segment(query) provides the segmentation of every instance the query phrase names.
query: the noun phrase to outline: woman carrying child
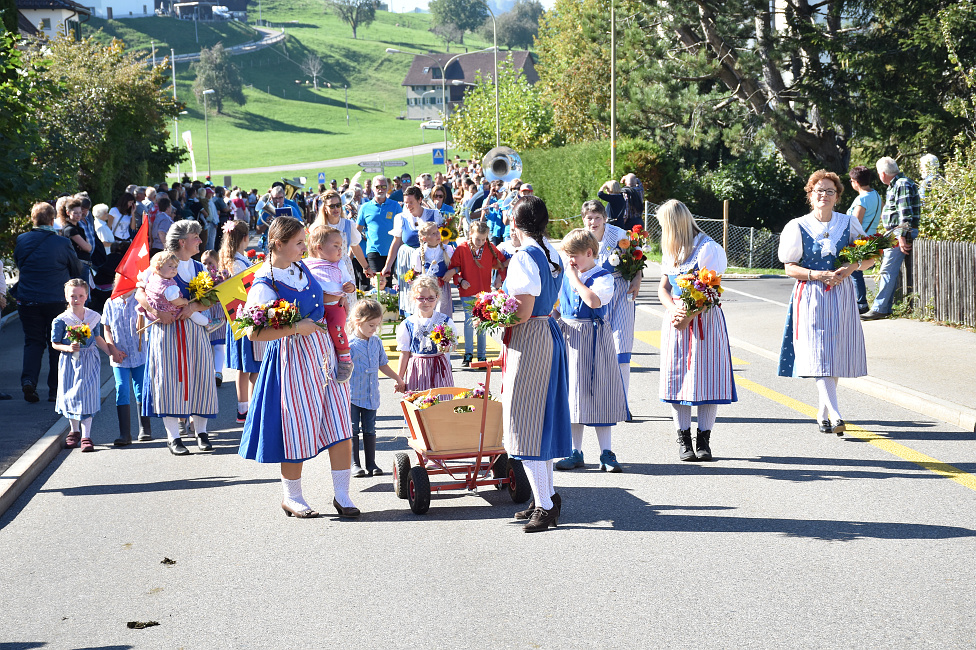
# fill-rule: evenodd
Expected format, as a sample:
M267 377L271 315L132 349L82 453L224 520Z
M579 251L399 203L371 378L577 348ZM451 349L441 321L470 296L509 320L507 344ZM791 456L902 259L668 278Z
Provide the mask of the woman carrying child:
M114 441L114 446L125 446L131 444L130 395L130 383L135 395L139 424L138 441L151 441L151 419L147 416L142 415L142 404L144 392L144 375L146 359L146 341L143 333L139 332L137 306L134 289L106 302L103 313L104 338L110 346L114 345L119 355L111 361L116 388L116 401L120 432L119 438Z
M559 326L565 339L568 359L570 410L573 449L571 455L555 463L555 469L564 470L584 467L582 444L584 426L594 426L601 451L599 470L615 473L622 471L611 446L611 425L628 419L628 411L608 317L608 306L614 294L614 281L611 273L597 263L600 245L587 229L575 229L562 239L563 260L565 271L559 296Z
M414 251L411 263L411 268L415 274L431 276L437 279L441 294L435 309L449 317L453 317L453 304L449 282L456 272L451 266L451 261L455 248L452 244L444 244L442 240L439 227L433 223L424 223L419 227L420 245L418 250ZM411 314L416 311L416 305L408 302L408 308Z
M533 493L533 504L526 510L516 513L517 519L528 519L524 532L541 532L557 525L562 501L553 486L553 459L568 456L571 451L568 374L566 348L562 333L550 314L557 300L562 281L563 269L558 263L559 255L546 237L549 215L544 201L532 195L521 200L513 211L513 232L520 240L520 247L510 261L503 291L519 300L517 315L519 322L506 330L503 341L505 364L502 393L505 448L511 458L522 459Z
M462 242L453 253L450 262L451 270L458 274L453 277L458 285L462 308L465 312L464 331L464 357L461 366L469 367L473 359L474 339L477 335L477 353L479 361L486 361L486 334L482 331L475 333L471 308L478 294L491 290L492 274L493 269L502 269L507 263L501 252L492 244L488 242L489 230L485 222L475 221L470 224L467 241Z
M335 381L336 358L331 339L321 326L325 313L322 288L302 261L306 248L304 227L299 220L289 217L276 217L268 230L269 260L258 270L248 296L247 309L279 299L295 304L304 319L280 329L266 328L247 334L251 339L268 343L244 427L239 452L241 457L263 463L280 463L283 489L282 509L288 517L311 518L320 516L305 501L301 486L303 463L328 448L335 494L333 504L340 517L356 518L361 514L349 498L351 447L349 386Z
M422 275L413 281L410 289L412 302L417 306L416 312L405 319L397 328L396 334L397 348L401 355L398 372L408 391L419 391L454 385L448 350L444 352L431 338L431 334L439 325L453 332L452 320L444 313L434 310L435 304L440 301L442 291L437 279L427 275Z

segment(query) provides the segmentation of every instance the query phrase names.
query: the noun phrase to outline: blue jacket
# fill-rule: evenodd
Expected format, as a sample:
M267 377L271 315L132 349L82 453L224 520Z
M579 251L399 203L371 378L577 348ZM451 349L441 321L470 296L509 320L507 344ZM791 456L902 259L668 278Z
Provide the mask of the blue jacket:
M14 253L14 260L19 270L19 276L16 293L18 302L57 303L64 303L64 285L70 278L84 278L86 274L84 266L78 258L69 239L50 231L35 229L17 237Z

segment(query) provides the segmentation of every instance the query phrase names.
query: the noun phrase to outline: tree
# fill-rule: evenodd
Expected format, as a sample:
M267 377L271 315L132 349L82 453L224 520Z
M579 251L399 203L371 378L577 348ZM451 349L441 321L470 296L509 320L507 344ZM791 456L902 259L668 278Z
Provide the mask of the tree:
M322 76L324 71L325 67L321 59L313 54L309 54L302 63L301 66L302 71L308 76L312 77L313 81L313 85L316 90L318 89L317 81L318 77Z
M0 0L0 12L2 12L2 27L7 31L15 35L18 34L18 10L16 4L16 0Z
M528 83L521 71L515 70L510 57L498 64L499 91L500 133L501 144L520 150L538 147L546 147L552 145L552 113L548 103L544 101L535 87ZM495 114L495 90L490 75L479 73L474 86L465 93L463 106L450 116L446 127L454 135L454 148L473 152L475 158L479 158L496 145Z
M441 38L445 43L447 52L450 52L450 43L463 43L463 32L455 25L451 23L444 23L446 24L437 25L431 28L430 31Z
M352 28L353 38L357 39L357 28L366 27L374 21L378 0L326 0L326 12L330 11Z
M190 68L196 75L192 88L198 104L213 107L218 114L222 112L224 101L231 100L241 106L246 105L246 97L243 91L243 84L238 69L231 61L221 42L210 48L203 48L200 53L200 61L191 64ZM215 90L205 102L202 92L209 89Z
M536 0L516 0L515 4L511 10L497 17L496 24L499 45L512 49L529 49L534 43L535 39L539 32L539 21L544 12L542 4ZM493 26L490 20L486 20L480 30L481 35L490 40L493 35Z
M480 0L431 0L428 6L435 26L450 24L455 25L461 32L459 43L463 44L463 36L465 32L473 31L482 25L488 16L487 6Z

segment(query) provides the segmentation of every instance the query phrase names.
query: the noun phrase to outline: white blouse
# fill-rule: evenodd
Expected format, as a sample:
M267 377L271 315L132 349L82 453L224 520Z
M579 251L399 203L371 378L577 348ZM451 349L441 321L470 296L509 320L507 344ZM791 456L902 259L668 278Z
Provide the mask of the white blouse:
M728 266L727 258L724 248L712 239L702 244L694 260L689 259L679 264L674 264L666 260L662 260L662 272L670 275L686 271L685 267L692 263L691 266L697 265L700 269L705 268L721 275L725 272ZM692 246L693 250L697 246L700 237L708 237L700 232L696 237Z
M510 295L530 295L538 297L541 293L542 286L541 279L541 270L529 254L519 255L518 252L523 251L531 245L540 246L533 239L523 234L521 240L522 245L518 249L509 264L505 285ZM547 238L543 245L548 249L550 259L559 264L561 259L558 252ZM556 278L559 274L550 265L549 270L552 277Z
M421 217L416 217L405 209L394 217L393 229L389 232L395 237L402 237L402 232L404 223L408 223L415 232L424 223L432 220L437 226L443 225L444 220L443 215L437 210L425 208ZM431 213L434 214L431 220Z
M299 274L297 265L293 265L288 269L274 269L273 276L275 283L279 283L297 291L305 289L309 284L307 272ZM263 284L253 283L249 291L246 304L248 308L275 300L279 297L272 287ZM255 272L254 280L265 277L272 278L271 266L270 262L266 262Z
M802 259L804 251L801 230L806 231L815 242L820 245L824 255L835 255L845 246L855 239L866 236L860 222L843 213L833 212L831 219L827 224L820 221L811 213L792 220L785 226L781 235L778 253L780 261L786 263L796 263ZM849 222L850 226L850 236L848 241L842 242L843 234Z

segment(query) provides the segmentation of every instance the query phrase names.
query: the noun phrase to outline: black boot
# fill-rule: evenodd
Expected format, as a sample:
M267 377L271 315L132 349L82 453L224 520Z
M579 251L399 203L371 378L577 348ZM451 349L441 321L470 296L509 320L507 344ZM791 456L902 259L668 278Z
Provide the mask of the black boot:
M383 475L383 470L375 463L376 438L375 434L364 433L363 438L365 461L365 468L367 472L373 476L379 476Z
M364 470L363 471L360 461L360 438L357 434L352 437L352 473L353 477L360 478L370 475Z
M698 459L693 448L690 429L683 430L679 430L677 441L679 448L679 459L682 461L697 461Z
M712 456L709 444L711 430L703 431L698 428L696 439L696 454L699 461L712 461Z
M145 442L148 440L152 440L152 418L147 415L139 415L139 442Z
M128 403L123 405L117 405L117 409L119 424L120 436L114 442L114 446L126 446L132 443L131 433L130 408Z

